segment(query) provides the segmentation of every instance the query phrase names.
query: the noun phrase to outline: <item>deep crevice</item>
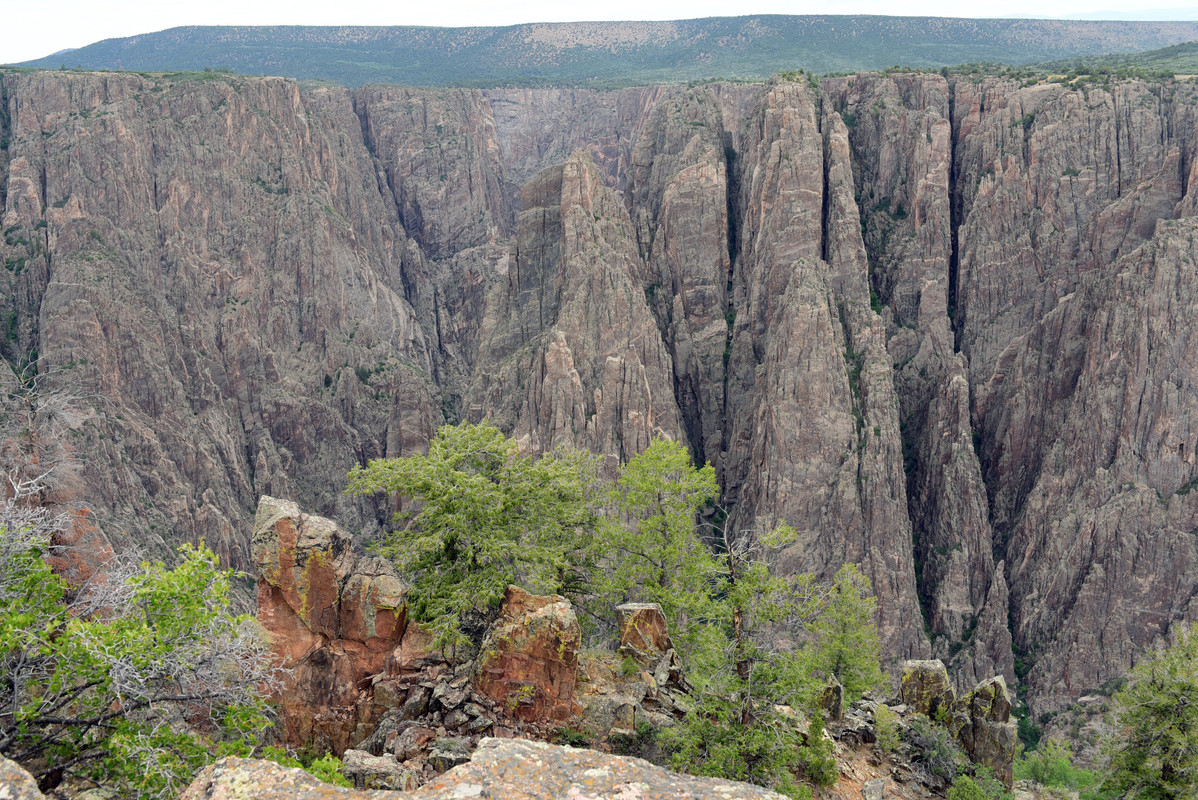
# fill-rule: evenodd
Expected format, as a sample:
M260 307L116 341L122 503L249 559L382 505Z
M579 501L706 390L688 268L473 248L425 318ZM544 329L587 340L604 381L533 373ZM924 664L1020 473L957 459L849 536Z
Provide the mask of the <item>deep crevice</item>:
M737 265L741 250L741 235L742 223L739 194L740 188L740 158L735 149L731 132L724 128L722 132L726 171L726 202L729 266L725 291L725 317L727 325L723 362L721 402L721 419L723 450L730 453L732 432L729 410L729 380L736 314L735 293L735 280ZM717 478L722 489L721 502L728 513L732 513L734 502L730 500L727 490L728 484L725 461L720 460L717 466Z
M8 91L4 74L0 74L0 218L2 218L6 208L10 139L11 135L10 130L11 126L8 105Z
M955 80L949 84L948 99L949 106L950 140L949 186L950 238L949 282L947 304L950 327L953 333L954 352L960 352L961 327L958 323L956 314L959 270L959 232L964 201L959 183L958 142L960 129L957 118L955 100Z

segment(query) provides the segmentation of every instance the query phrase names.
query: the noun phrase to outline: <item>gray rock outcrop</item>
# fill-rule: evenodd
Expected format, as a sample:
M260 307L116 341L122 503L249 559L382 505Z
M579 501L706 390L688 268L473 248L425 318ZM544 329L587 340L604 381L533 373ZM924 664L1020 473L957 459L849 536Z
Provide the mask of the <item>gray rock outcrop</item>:
M774 800L782 796L755 786L708 778L699 778L672 773L641 760L523 740L484 739L470 762L449 770L445 775L413 792L374 791L364 792L336 788L322 783L301 770L287 769L268 762L227 757L204 769L182 796L180 800L335 800L443 800L490 797L511 800L562 800L583 796L606 800L628 797L631 790L644 800L672 800L681 796L699 800Z

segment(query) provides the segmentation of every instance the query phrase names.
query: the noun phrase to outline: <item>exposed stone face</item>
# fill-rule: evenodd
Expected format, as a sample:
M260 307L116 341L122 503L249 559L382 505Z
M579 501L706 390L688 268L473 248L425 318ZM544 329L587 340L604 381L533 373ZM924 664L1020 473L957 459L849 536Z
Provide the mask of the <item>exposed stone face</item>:
M403 637L406 625L405 589L388 563L379 559L354 557L351 536L328 519L302 513L295 503L264 496L260 501L252 542L255 563L259 573L258 618L271 636L272 647L284 667L293 670L278 694L284 742L298 746L311 744L340 753L352 745L360 725L372 722L372 706L360 702L360 687L366 679L383 671Z
M394 758L374 756L366 752L351 749L344 752L342 756L343 773L353 782L356 789L383 789L408 790L416 788L416 777L413 772L402 767Z
M1015 724L1010 721L1011 704L1004 679L999 676L981 683L958 701L958 708L962 709L969 721L955 733L972 761L992 768L996 778L1010 786L1013 781L1013 766L1018 738Z
M290 80L246 79L176 82L126 74L65 76L35 74L3 77L11 126L4 226L14 243L0 248L14 266L0 277L10 310L18 312L17 337L6 345L5 356L18 359L35 347L48 365L76 364L70 378L103 409L74 442L84 462L85 502L118 548L134 543L149 554L168 557L178 542L204 539L230 567L249 567L249 525L259 493L303 494L321 509L356 525L374 526L374 510L341 497L344 473L362 456L401 452L427 442L438 403L429 384L430 361L423 331L404 297L401 269L407 238L382 195L347 90L302 91Z
M612 190L606 188L590 157L578 152L563 165L546 170L524 188L517 235L505 284L498 287L495 308L484 322L484 364L471 395L470 419L489 417L516 437L522 447L539 452L562 446L582 447L607 456L610 468L640 452L661 432L679 439L682 428L672 388L672 364L640 286L638 257L627 212Z
M475 682L480 692L492 699L516 718L525 721L565 721L576 715L575 689L578 667L578 650L581 644L581 631L570 603L558 595L534 596L515 586L509 586L506 591L499 618L484 640L479 658Z
M843 118L853 123L850 135L874 301L886 323L888 349L895 364L895 381L901 413L901 437L906 455L908 506L920 566L919 588L937 656L949 662L951 649L958 651L952 661L954 680L961 689L999 671L1013 678L1004 577L996 572L986 490L974 446L967 358L955 352L949 300L954 281L953 154L949 85L938 75L858 76L830 81L827 88Z
M940 711L949 712L956 700L945 666L938 660L911 660L904 662L901 675L901 701L918 711L934 719Z
M663 610L659 604L628 603L616 607L620 654L633 658L643 667L651 669L657 665L665 654L673 648Z
M0 756L0 798L7 800L44 800L44 796L37 787L37 783L30 774L13 761Z
M938 660L924 661L912 660L903 663L901 679L901 700L914 710L946 725L960 743L971 760L992 768L996 777L1010 786L1013 781L1013 767L1018 737L1015 724L1010 721L1011 704L1005 680L1000 675L983 681L958 699L952 687L944 664Z
M670 350L674 369L674 391L696 459L720 466L724 445L724 353L729 335L727 286L731 273L728 221L729 193L723 122L717 97L711 89L699 87L663 100L655 107L636 142L629 173L629 190L639 251L645 259L644 289Z
M774 800L782 796L748 784L675 774L641 760L525 740L485 739L469 763L456 767L437 780L412 792L371 791L365 792L336 788L322 783L301 770L287 769L268 762L227 757L204 769L184 793L180 800L319 800L339 798L369 800L445 800L475 797L505 798L509 800L563 800L570 797L591 797L601 800L617 800L628 797L630 791L643 800L672 800L681 796L699 800Z
M1122 673L1140 650L1180 621L1198 619L1198 530L1191 224L1198 200L1198 94L1191 83L1125 81L1088 89L898 74L751 85L588 90L303 89L288 80L233 77L186 81L126 74L5 74L0 77L0 182L3 309L12 321L0 351L10 363L37 350L51 382L74 383L98 411L70 439L83 464L81 501L103 538L165 559L179 542L203 539L232 567L249 568L251 520L260 494L292 497L368 537L386 520L386 507L342 495L345 471L363 459L419 451L440 422L489 417L533 452L574 445L605 455L609 473L661 432L715 464L735 525L759 531L785 519L800 532L784 566L829 575L846 559L860 563L876 589L886 653L945 659L958 694L994 672L1026 682L1033 715L1059 708ZM266 605L292 609L297 652L335 631L345 642L378 639L376 622L318 595L303 609L295 582L268 589ZM378 573L363 563L347 591L356 610L383 603ZM431 657L414 638L388 657L404 671ZM1032 671L1015 676L1013 647ZM103 541L84 532L82 553Z
M828 576L845 560L861 563L879 598L879 626L886 652L894 656L922 654L928 646L920 623L892 367L881 322L869 307L865 251L848 181L851 175L847 130L837 114L821 110L807 83L781 82L767 88L758 111L745 126L739 163L741 251L734 277L736 318L730 348L727 406L730 444L722 485L735 506L736 527L762 530L784 519L796 528L800 538L783 555L784 568Z

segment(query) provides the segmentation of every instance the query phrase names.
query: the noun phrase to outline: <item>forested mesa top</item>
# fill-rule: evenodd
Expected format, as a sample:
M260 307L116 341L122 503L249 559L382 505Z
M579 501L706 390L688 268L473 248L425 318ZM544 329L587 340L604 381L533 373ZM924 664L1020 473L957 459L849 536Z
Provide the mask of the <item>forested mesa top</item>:
M684 82L711 78L764 79L776 71L803 68L819 73L879 69L898 64L928 68L983 61L1018 64L1099 54L1149 50L1198 39L1198 22L1156 22L966 19L925 17L756 15L653 22L534 23L502 27L441 28L406 26L238 26L182 27L137 36L107 40L29 62L25 66L144 70L198 70L208 67L326 81L352 86L379 81L420 85L578 85L605 86Z

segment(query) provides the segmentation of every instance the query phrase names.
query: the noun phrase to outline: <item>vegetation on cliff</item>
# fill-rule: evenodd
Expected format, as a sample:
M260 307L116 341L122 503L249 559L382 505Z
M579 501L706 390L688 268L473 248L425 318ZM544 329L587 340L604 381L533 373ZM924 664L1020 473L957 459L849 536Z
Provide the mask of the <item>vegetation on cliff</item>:
M0 753L31 768L43 788L51 788L66 778L103 785L130 797L174 797L214 755L251 755L269 724L269 708L261 690L274 685L275 671L254 618L231 614L229 574L219 569L215 555L202 546L183 548L182 563L172 569L157 564L112 563L83 586L70 586L43 560L52 552L51 535L61 523L43 509L24 507L10 499L0 509Z
M809 574L782 577L770 568L775 554L795 537L787 524L769 532L733 531L725 514L710 507L720 491L711 465L695 468L684 446L660 437L625 465L611 486L599 485L589 456L560 451L533 460L489 423L441 427L426 456L373 460L349 473L350 493L396 492L404 508L394 517L399 526L379 546L413 581L411 613L437 635L436 645L468 645L470 623L494 610L510 582L568 594L600 620L613 606L630 601L661 604L689 675L692 704L679 724L660 737L676 769L712 776L748 781L796 794L795 773L820 786L836 781L835 764L823 738L818 696L828 680L839 680L849 701L883 682L870 584L854 565L844 565L830 585L821 585ZM801 734L791 707L813 717L810 730ZM787 630L790 641L780 643L779 630Z
M1195 23L971 19L845 15L757 15L654 22L604 22L533 24L484 28L264 26L187 27L98 42L72 51L28 62L29 66L177 70L228 68L251 74L269 73L355 85L373 82L396 82L417 85L638 85L724 77L762 80L775 72L800 65L818 72L883 68L898 62L933 68L977 59L1015 63L1160 47L1198 37Z

